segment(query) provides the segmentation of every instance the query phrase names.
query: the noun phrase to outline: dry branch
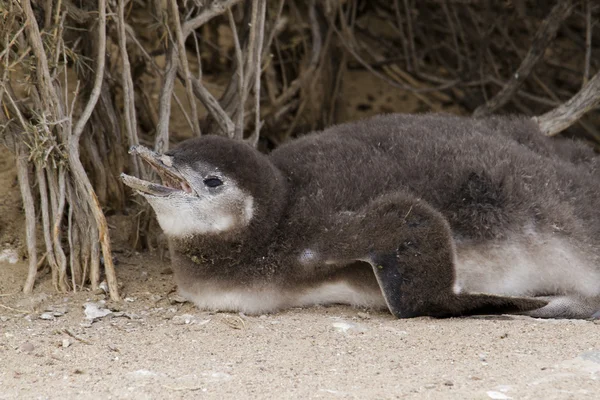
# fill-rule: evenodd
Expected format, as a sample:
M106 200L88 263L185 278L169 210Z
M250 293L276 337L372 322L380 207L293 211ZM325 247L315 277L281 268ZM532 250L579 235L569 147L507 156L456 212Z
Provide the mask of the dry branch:
M173 28L175 31L177 51L179 58L179 64L183 70L186 92L191 111L192 111L192 128L196 136L200 136L201 133L199 125L197 108L193 92L191 80L190 81L191 75L186 54L185 41L181 27L178 8L176 0L170 0L168 8L170 16L173 21Z
M139 140L137 132L137 119L135 107L135 93L133 81L131 73L131 66L127 49L127 39L125 18L124 14L125 0L118 0L117 8L118 41L120 53L122 61L122 82L123 90L124 112L125 117L124 122L130 147L139 144ZM145 177L145 173L144 168L139 159L131 154L130 161L133 171L136 176Z
M37 260L36 237L35 208L29 180L29 173L27 163L27 155L23 148L23 144L19 144L17 157L16 161L19 184L26 218L26 236L27 248L29 256L29 266L27 278L23 289L24 293L29 294L32 292L37 274Z
M251 146L256 147L258 142L261 127L260 112L260 84L262 68L262 51L264 38L264 34L266 10L266 0L254 0L253 7L251 25L252 23L250 36L251 44L250 49L252 49L248 59L252 59L254 82L254 98L255 126L252 134L247 141Z
M113 264L110 240L107 223L99 202L80 159L79 142L85 126L99 98L104 75L106 44L106 7L105 0L98 0L99 15L98 20L98 51L93 88L87 103L68 140L68 156L71 172L79 193L90 209L96 223L99 235L98 236L105 262L104 266L111 299L116 301L120 299L118 292L116 275ZM99 283L96 279L92 278L92 288L96 289ZM97 275L92 270L92 277Z
M582 116L600 103L600 72L598 72L579 92L568 101L552 110L534 119L538 124L542 133L548 136L553 136L561 132L579 120Z
M46 249L47 259L52 271L55 271L59 268L55 258L52 239L50 222L48 192L46 175L43 167L44 166L37 162L35 167L36 171L37 182L39 187L40 197L40 205L42 213L42 225L44 241Z
M193 92L200 100L209 112L215 119L224 133L229 137L234 137L235 133L235 126L228 114L223 109L218 101L202 84L199 80L194 77L190 76L190 80L192 84Z
M531 47L519 67L505 86L497 95L486 103L475 110L474 116L478 117L492 113L508 102L517 90L528 77L534 67L544 54L545 50L554 39L558 30L563 22L570 14L573 6L573 0L558 0L558 2L553 8L547 18L543 21L535 35Z
M239 109L243 109L242 96L244 85L244 65L242 51L234 18L230 8L227 10L229 23L234 42L235 54L236 75L237 91L240 102ZM243 139L244 116L244 112L238 112L236 121L234 137L239 140Z
M176 51L173 46L170 46L167 53L166 60L166 67L159 99L159 107L158 122L154 148L155 151L162 153L168 149L169 137L169 120L171 109L171 99L177 72L177 62L175 58Z
M39 83L38 87L41 89L40 95L44 109L45 110L56 116L62 114L58 108L60 103L54 88L50 74L47 57L43 45L39 28L32 9L30 0L23 0L22 4L26 19L26 30L28 34L28 39L36 58L37 64L36 70Z
M194 30L199 28L205 24L213 18L222 14L235 5L241 2L243 0L226 0L222 1L216 0L211 3L209 7L196 17L192 19L185 22L182 26L182 33L184 41Z

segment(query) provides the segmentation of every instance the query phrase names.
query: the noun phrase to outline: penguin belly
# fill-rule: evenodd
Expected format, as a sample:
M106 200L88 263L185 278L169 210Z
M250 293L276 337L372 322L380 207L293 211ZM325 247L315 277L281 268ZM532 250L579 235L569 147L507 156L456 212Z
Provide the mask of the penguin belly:
M457 240L456 247L456 275L455 292L467 291L512 296L552 296L571 295L585 297L600 297L600 274L594 266L598 257L579 248L566 238L549 235L530 234L509 239L492 240L481 243Z

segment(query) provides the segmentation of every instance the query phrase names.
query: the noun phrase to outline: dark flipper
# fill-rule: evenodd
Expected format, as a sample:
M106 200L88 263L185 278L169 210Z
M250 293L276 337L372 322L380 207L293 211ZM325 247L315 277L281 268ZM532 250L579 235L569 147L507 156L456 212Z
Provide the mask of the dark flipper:
M541 299L506 297L483 294L454 293L455 276L453 240L449 226L444 217L424 202L398 195L384 197L373 202L364 214L363 226L373 237L377 232L386 233L374 241L367 259L371 264L390 311L399 318L405 318L426 315L440 317L460 316L464 315L509 313L529 311L545 306L547 302Z
M541 299L534 298L501 296L484 294L460 294L455 296L453 303L456 311L453 315L468 315L516 313L538 309L545 306L547 302Z
M398 318L406 318L415 317L419 315L415 310L410 310L405 303L405 296L401 289L403 285L403 278L395 260L395 254L385 256L377 256L372 260L374 272L388 308L392 314Z
M387 305L391 313L398 318L408 318L420 316L448 317L470 315L516 313L535 310L545 306L548 302L541 299L501 296L482 294L455 294L452 290L452 284L434 290L432 286L420 287L413 283L418 282L427 283L426 279L403 272L396 255L373 256L373 268ZM423 270L423 274L428 274L435 271L427 271ZM427 269L426 264L422 268Z
M332 225L324 229L320 242L329 245L322 255L325 260L357 260L369 262L372 266L382 293L392 314L399 318L422 316L446 317L479 314L491 314L525 312L543 307L548 303L543 299L506 297L483 294L455 293L454 288L455 279L454 246L449 225L444 217L425 202L401 193L393 193L374 200L363 210L338 216Z

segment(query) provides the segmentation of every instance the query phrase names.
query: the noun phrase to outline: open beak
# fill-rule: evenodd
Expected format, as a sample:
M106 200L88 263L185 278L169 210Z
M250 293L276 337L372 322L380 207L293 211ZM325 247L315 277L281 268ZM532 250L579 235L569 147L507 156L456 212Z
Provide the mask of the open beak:
M129 153L139 156L156 171L162 180L162 184L155 183L122 173L121 178L124 184L128 186L142 194L157 196L167 196L174 193L181 192L192 194L193 192L186 180L173 166L172 159L170 156L159 154L141 145L130 147Z

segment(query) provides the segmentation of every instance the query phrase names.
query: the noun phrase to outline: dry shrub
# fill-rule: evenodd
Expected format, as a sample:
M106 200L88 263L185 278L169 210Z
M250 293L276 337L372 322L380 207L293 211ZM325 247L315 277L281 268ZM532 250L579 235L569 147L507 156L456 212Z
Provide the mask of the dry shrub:
M182 137L180 129L170 129L173 100L190 135L209 133L225 135L268 150L295 135L338 122L338 99L348 69L364 69L421 100L432 111L441 111L439 104L456 104L466 113L518 112L536 116L542 131L550 136L571 126L570 132L599 145L597 104L600 97L598 38L600 7L592 0L527 1L389 0L272 0L161 0L63 0L57 1L11 0L0 4L1 140L15 153L25 213L30 272L23 290L31 292L39 266L45 262L51 269L56 290L78 290L89 282L94 289L99 286L102 260L112 299L119 299L105 213L122 210L131 200L117 177L125 170L142 177L152 173L126 152L129 146L142 143L161 151ZM136 228L131 247L152 247L153 223L147 205L137 205ZM39 258L36 251L38 240L43 241L44 255Z

